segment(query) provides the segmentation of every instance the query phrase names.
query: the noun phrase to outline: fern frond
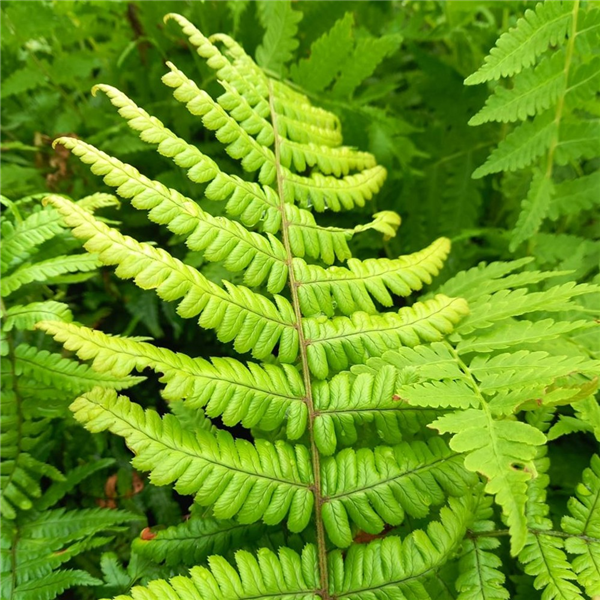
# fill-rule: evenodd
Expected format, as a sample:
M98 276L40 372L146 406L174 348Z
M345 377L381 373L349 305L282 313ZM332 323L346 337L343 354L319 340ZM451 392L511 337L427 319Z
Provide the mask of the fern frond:
M480 472L489 479L485 491L496 496L496 500L502 507L511 532L511 547L513 555L519 553L526 543L527 525L524 510L527 497L527 482L532 476L531 466L538 447L546 442L545 436L538 430L524 423L513 421L494 421L488 411L472 408L459 413L440 417L431 425L441 433L454 433L450 446L454 451L467 453L464 465L470 470Z
M488 98L483 109L468 121L470 125L480 125L489 121L506 122L512 122L526 119L544 111L555 105L561 95L565 93L566 83L564 68L564 57L562 53L558 52L543 60L533 71L525 71L515 77L512 89L497 87L493 95Z
M208 261L224 261L224 266L231 271L244 271L244 280L247 285L258 286L266 280L269 291L276 293L286 284L287 272L285 261L285 252L279 240L273 237L266 239L262 236L248 231L239 224L222 217L214 217L204 211L193 201L157 182L152 181L140 174L136 169L113 158L81 141L70 138L60 138L56 141L72 151L98 175L103 175L106 183L115 187L120 196L132 199L132 205L136 208L149 211L149 218L155 222L167 225L171 231L186 238L187 246L194 251L202 251Z
M221 341L234 339L237 351L244 352L251 349L254 357L263 358L270 354L275 345L279 342L279 356L284 363L293 361L297 352L297 331L293 326L293 312L289 302L282 297L276 296L277 305L245 288L229 284L227 291L211 282L195 269L186 265L162 250L138 242L111 229L88 213L65 199L53 195L49 200L63 215L66 222L72 227L75 236L85 240L85 248L96 253L102 263L119 265L116 274L122 278L135 278L136 284L144 289L156 289L159 296L164 300L173 301L183 297L178 307L179 314L185 318L190 318L202 313L199 322L203 327L216 329Z
M364 545L354 544L345 556L339 550L329 554L328 561L331 578L328 593L338 598L358 599L369 595L378 598L428 597L421 583L428 574L443 563L455 550L464 534L469 518L469 501L452 499L449 506L441 509L439 522L431 522L425 531L415 531L402 540L394 535ZM210 598L216 600L234 597L240 600L261 597L287 598L292 597L313 600L318 596L319 582L316 575L318 571L318 558L315 546L307 544L300 554L287 548L281 548L277 554L266 548L260 549L256 555L243 551L236 552L237 570L220 556L209 557L209 567L192 567L189 577L175 577L169 581L153 581L146 588L136 587L132 592L133 596L119 596L114 600L153 600L158 597L168 597L174 600Z
M72 406L75 417L91 431L109 430L125 438L128 445L137 455L132 464L141 470L151 471L151 481L158 486L176 482L175 488L182 494L195 494L195 501L204 506L212 506L215 517L222 519L237 517L240 523L252 523L261 519L267 524L278 524L286 517L290 531L302 531L309 522L313 505L313 495L310 488L313 475L308 454L303 446L291 446L282 442L273 445L263 440L256 440L255 445L243 440L234 440L228 432L220 431L215 435L201 429L194 436L180 427L175 417L168 415L161 419L155 411L147 410L112 392L97 389L75 400Z
M569 535L565 543L565 547L568 553L577 555L572 563L573 569L577 575L577 580L582 586L590 597L600 594L600 458L595 454L591 460L590 467L583 472L583 482L576 488L576 496L570 499L568 505L570 515L563 517L561 524L563 531Z
M353 539L350 521L369 534L380 534L385 524L400 525L406 514L419 519L427 515L431 504L442 504L446 495L457 496L465 495L476 479L462 467L462 459L450 451L441 439L435 437L428 442L405 442L393 447L379 446L373 450L364 448L359 450L346 449L322 462L324 503L322 508L323 522L330 538L338 547L349 547Z
M75 255L61 256L29 264L22 265L9 275L2 278L0 285L0 295L4 297L10 295L24 285L34 282L44 282L64 274L77 272L84 273L95 270L100 264L96 256L92 254L84 254L82 255Z
M510 245L510 250L514 251L521 243L530 238L539 230L541 225L548 213L550 209L555 191L553 181L547 177L540 171L536 170L533 175L533 179L526 198L522 201L522 209L512 234Z
M553 534L551 521L548 517L549 509L546 503L546 487L550 481L546 473L549 462L542 454L536 461L538 468L538 477L529 483L529 497L527 513L530 530L525 547L520 553L519 558L524 567L527 574L534 577L534 588L544 590L542 597L550 599L561 598L577 600L583 598L579 589L573 582L576 578L567 559L564 549L564 540Z
M145 379L141 377L116 377L109 374L94 371L87 366L65 358L58 354L36 348L27 344L21 344L15 348L15 367L17 376L27 375L46 385L51 386L55 389L75 393L89 390L97 386L108 387L119 390L133 386Z
M534 64L537 57L541 54L551 45L559 44L566 36L571 26L573 9L573 2L541 2L536 5L535 10L528 9L523 18L519 19L516 26L501 36L494 47L486 58L484 65L475 73L465 80L466 85L473 85L513 75Z
M547 152L557 132L557 124L549 113L544 113L533 120L522 123L503 140L498 145L492 152L485 163L474 171L473 178L480 178L490 174L505 171L515 171L531 165L535 160Z
M459 564L459 576L456 581L456 588L459 593L457 600L508 600L510 596L504 585L506 577L499 569L503 562L493 551L498 549L500 542L497 538L484 536L495 529L495 523L489 518L493 516L491 497L481 497L477 506L473 524L469 526L469 531L462 546Z
M319 379L325 379L331 370L341 371L353 364L363 363L368 356L378 356L389 350L403 346L416 346L422 341L436 341L452 331L454 327L468 312L467 304L461 299L438 295L430 300L400 309L397 313L385 313L381 315L372 315L362 312L356 312L350 317L335 317L329 320L318 317L304 318L303 323L304 334L306 339L308 364L313 375Z
M554 192L551 203L548 209L548 217L554 221L563 215L573 215L585 210L593 209L595 205L600 204L600 171L595 172L577 179L567 180L555 185Z
M133 547L136 552L156 562L165 563L170 566L185 565L191 566L203 563L209 557L213 555L224 555L232 550L245 546L259 540L266 531L266 527L261 522L248 525L237 523L233 521L221 521L214 519L191 517L190 519L178 525L161 530L157 530L150 539L138 539L134 541Z
M369 259L362 261L355 259L348 259L348 268L334 267L327 269L314 265L308 265L303 260L295 258L293 266L299 286L298 293L303 315L310 316L321 313L332 317L336 309L346 316L360 310L373 314L376 310L371 296L385 306L393 306L393 299L389 292L401 296L407 296L414 290L420 290L424 283L431 284L432 278L438 274L450 250L450 240L441 237L424 250L392 260L388 259Z
M266 431L273 430L281 424L287 416L289 439L295 439L301 436L306 426L307 410L303 400L305 392L301 376L295 368L289 365L278 365L248 363L247 366L232 358L213 358L211 362L201 358L194 358L143 342L107 335L101 332L72 324L44 322L37 325L84 360L93 360L94 369L102 373L109 373L116 377L123 377L134 371L149 367L163 375L161 381L166 384L163 395L169 401L184 399L190 408L204 408L211 418L221 416L226 425L231 426L240 423L249 428L259 426Z
M358 428L372 422L378 436L387 444L401 442L405 434L415 434L438 415L438 411L409 406L399 401L395 394L398 383L397 370L389 365L384 365L374 373L361 373L356 376L345 371L335 376L329 381L313 382L313 394L315 407L318 412L315 422L315 442L320 452L327 456L334 452L339 443L347 446L355 444L358 440Z
M281 73L285 64L292 58L292 52L298 47L298 42L295 38L298 23L302 18L302 12L292 10L292 2L288 0L283 2L271 3L265 2L259 5L259 14L263 13L263 21L266 25L266 30L262 43L257 49L256 53L257 63L262 67L273 71L277 73Z
M54 320L64 322L70 322L72 319L72 314L68 306L63 303L50 300L43 302L35 302L25 305L14 305L7 309L3 316L2 330L7 332L15 329L22 330L33 329L36 323L43 320Z
M56 211L50 210L43 210L32 214L16 226L8 220L2 222L2 243L0 252L2 273L5 273L8 268L26 259L37 246L63 232L60 215Z
M461 354L466 354L470 352L478 352L485 353L508 348L515 345L534 344L559 337L565 334L582 329L588 329L594 326L593 322L583 320L573 321L555 321L551 319L544 319L540 321L533 321L523 320L515 321L494 329L488 333L460 341L457 346L457 351Z
M347 12L344 17L336 21L332 28L321 36L311 45L309 58L302 59L296 64L291 66L290 71L291 78L304 89L313 92L320 92L329 86L335 79L340 69L351 52L353 48L352 30L355 18L351 12Z

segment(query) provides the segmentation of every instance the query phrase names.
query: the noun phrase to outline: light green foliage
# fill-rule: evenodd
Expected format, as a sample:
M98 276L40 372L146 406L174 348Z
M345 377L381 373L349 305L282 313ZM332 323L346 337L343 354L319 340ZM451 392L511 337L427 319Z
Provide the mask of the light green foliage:
M529 190L522 200L522 207L511 237L510 250L515 249L538 232L547 218L554 220L566 214L573 214L587 209L597 202L598 197L584 182L597 176L594 167L586 168L584 163L600 156L600 131L593 112L588 109L600 89L600 63L593 50L599 44L600 12L594 3L576 1L539 2L534 9L528 9L515 27L502 35L478 71L466 79L465 83L472 84L509 77L514 77L510 88L498 84L483 108L470 121L471 126L493 121L505 123L520 122L494 149L485 163L473 173L476 178L495 173L527 169L530 174ZM579 202L573 200L570 189L583 187L590 191Z
M428 227L439 218L422 209L425 233L408 228L395 239L401 217L373 205L388 173L375 159L396 147L393 164L409 165L398 148L411 130L398 115L448 83L448 65L428 65L431 88L401 73L361 86L407 35L406 62L436 62L420 50L419 32L397 19L377 38L369 33L369 7L350 14L285 2L227 5L236 31L246 16L257 14L265 35L244 46L256 49L256 61L228 34L206 35L180 14L167 15L165 30L175 38L176 23L190 41L202 80L185 61L167 62L162 81L171 90L179 113L172 130L112 85L97 85L136 136L133 147L153 147L190 179L184 184L169 171L149 179L133 156L129 164L95 147L98 141L61 137L55 143L73 153L134 209L167 231L168 243L137 241L149 237L93 215L107 197L76 203L55 193L47 198L50 222L31 221L33 238L43 242L63 222L90 252L89 265L115 266L116 275L155 295L188 323L185 336L195 343L184 353L130 334L114 335L76 323L59 303L28 302L6 311L6 332L36 325L84 362L17 345L10 351L19 362L13 373L78 398L71 405L74 417L104 444L109 432L123 438L138 472L148 474L148 491L170 486L195 503L182 524L158 511L158 523L135 540L127 568L121 551L102 555L103 593L136 600L282 597L402 600L506 598L522 589L512 574L520 567L544 599L582 597L582 588L595 594L597 458L585 472L561 531L555 530L546 501L548 443L563 433L600 432L600 410L596 398L600 365L591 306L600 288L589 281L596 247L566 233L558 246L540 236L537 258L482 264L431 288L448 257L457 222L475 225L485 185L469 180L479 153L462 150L423 173L403 174L429 182L440 171L443 228ZM576 2L540 5L500 41L474 82L515 75L513 87L496 92L473 123L523 123L510 132L476 175L502 173L499 195L515 172L527 170L523 208L513 241L515 247L543 227L546 218L572 217L593 207L596 126L591 99L597 90L593 8ZM473 9L449 1L444 22L426 2L407 10L447 60L445 35L459 40L453 62L463 53L460 31ZM11 274L3 289L20 293L38 276L65 281L74 262L19 264L33 242L18 240L4 262ZM93 472L87 464L59 478L28 512L35 519ZM117 394L149 371L157 373L167 409L141 386L132 398ZM201 329L213 330L219 342L231 343L236 355L206 357ZM54 571L51 593L80 577ZM356 131L367 118L362 144L348 144L347 130ZM387 258L376 257L369 244L383 234ZM565 248L575 248L557 270L552 268ZM303 17L314 26L322 9L324 24L302 30ZM389 107L367 105L376 98L389 98ZM150 293L128 306L148 307ZM466 135L480 150L492 144ZM155 313L149 330L163 334ZM64 518L87 532L76 514ZM459 122L464 115L456 109L447 120ZM497 9L476 14L492 21ZM565 209L561 194L576 200ZM86 513L90 528L97 513ZM501 550L506 535L511 552Z

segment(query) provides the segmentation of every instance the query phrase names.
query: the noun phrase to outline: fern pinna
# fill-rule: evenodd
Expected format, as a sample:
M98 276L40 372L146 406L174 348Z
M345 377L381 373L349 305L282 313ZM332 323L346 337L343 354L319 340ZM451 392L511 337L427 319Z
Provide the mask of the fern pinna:
M179 566L196 564L189 575L154 581L131 592L137 600L276 597L337 598L429 598L439 581L437 570L454 559L463 572L455 583L462 599L479 597L476 590L493 584L503 594L501 572L489 581L476 570L480 554L495 573L498 559L491 553L497 538L489 494L495 498L510 531L512 555L527 551L529 535L540 535L528 518L528 487L536 476L536 461L555 407L592 398L599 364L588 356L559 356L551 341L594 326L588 319L536 319L535 315L577 309L577 297L599 291L595 286L567 284L534 291L553 275L527 269L527 260L478 267L447 282L441 292L397 309L393 303L430 283L449 253L449 241L441 238L422 251L395 259L352 259L349 242L365 225L352 230L320 226L312 211L341 211L364 205L382 185L385 174L372 155L343 146L337 116L312 105L302 93L265 74L232 38L220 34L207 38L181 16L173 15L199 54L214 71L225 92L215 100L172 64L163 80L186 105L256 180L227 174L209 157L173 133L113 87L98 85L141 138L187 171L209 200L226 202L227 217L215 217L197 203L84 142L69 137L59 140L136 207L186 241L187 246L243 275L245 286L214 282L164 250L121 234L65 198L54 196L47 199L92 253L122 276L170 301L178 301L178 313L216 331L220 340L261 362L245 362L232 358L195 358L140 340L106 334L71 323L44 322L38 325L98 371L118 377L149 368L159 373L173 414L162 416L101 387L80 396L71 406L76 418L93 432L108 430L123 437L135 455L133 463L157 485L175 484L177 492L195 496L191 520L137 540L135 550L153 560ZM564 535L577 544L582 564L566 574L587 585L591 554L599 550L588 523L577 523ZM396 214L383 213L370 224L390 236L400 222ZM210 422L214 419L251 429L253 441L237 438ZM598 511L584 499L572 509L576 520ZM520 410L549 417L530 423L516 418ZM593 462L589 494L599 493ZM455 434L449 444L432 430ZM542 568L523 557L534 575ZM531 347L549 341L544 352Z

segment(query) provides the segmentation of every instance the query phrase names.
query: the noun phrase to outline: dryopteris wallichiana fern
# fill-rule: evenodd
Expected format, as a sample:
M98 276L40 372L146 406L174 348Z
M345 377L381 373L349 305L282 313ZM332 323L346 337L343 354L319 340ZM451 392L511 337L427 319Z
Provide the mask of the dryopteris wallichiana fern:
M393 303L430 283L449 253L449 242L441 238L422 251L395 259L353 259L348 242L357 231L320 226L309 209L338 211L364 205L380 187L386 174L371 155L343 146L337 116L312 105L305 96L265 74L232 38L219 34L207 38L182 16L168 15L179 23L198 53L214 71L225 92L215 100L172 64L163 80L187 106L256 180L251 182L223 172L213 160L176 135L113 87L98 85L141 138L184 169L209 200L226 202L228 217L213 217L203 206L78 139L58 139L135 207L186 240L188 247L243 274L245 286L218 284L162 249L123 235L67 199L51 195L48 200L90 252L144 289L154 289L163 300L179 302L177 310L260 362L245 362L232 358L193 358L146 342L107 334L71 323L43 322L39 326L100 372L119 377L147 367L159 373L174 413L161 416L111 391L98 388L79 397L71 407L76 418L92 431L108 430L125 438L137 469L150 472L152 484L170 484L213 512L210 516L196 509L188 522L138 541L137 550L158 561L206 564L168 581L155 581L132 592L135 600L282 597L426 599L435 572L458 555L461 574L456 583L460 598L507 597L494 551L498 535L510 534L511 550L546 587L548 578L573 579L594 590L594 558L598 553L598 506L587 499L599 493L595 461L563 535L528 519L527 507L548 422L558 406L593 400L599 363L573 349L564 357L551 342L595 325L589 320L570 321L564 312L577 308L577 297L599 291L594 285L547 285L555 274L526 270L527 260L479 266L448 281L438 293L398 309ZM238 439L207 421L220 417L224 425L251 428L254 440ZM400 218L380 213L371 225L391 235ZM543 554L550 546L560 557L557 573L544 574ZM494 529L491 498L496 500L509 531ZM274 550L269 531L285 522L282 538ZM193 426L181 416L181 402L198 416ZM572 571L561 547L565 537L567 550L578 554ZM534 549L529 540L533 537L553 540ZM481 560L493 572L491 579L480 569ZM431 430L452 434L449 443ZM347 266L326 266L344 260Z
M89 464L83 463L65 474L48 462L48 450L58 441L54 423L68 414L68 406L78 394L94 389L123 389L139 382L143 378L102 373L56 352L51 343L40 344L39 335L32 331L37 321L69 323L74 319L69 306L55 297L48 299L49 286L80 281L94 274L99 262L94 254L75 252L80 246L65 227L59 213L51 207L42 208L32 197L13 202L3 197L4 210L1 218L2 236L0 247L2 281L0 289L2 318L0 358L2 380L0 434L2 449L0 468L0 512L2 528L0 539L1 600L51 600L70 587L98 585L102 582L83 569L62 568L78 554L105 544L111 539L110 534L138 516L127 512L96 508L67 510L53 507L81 482L96 472L114 464L114 459L105 459ZM86 212L115 203L116 199L106 194L96 194L78 201L77 206ZM44 478L53 481L49 488L43 485Z

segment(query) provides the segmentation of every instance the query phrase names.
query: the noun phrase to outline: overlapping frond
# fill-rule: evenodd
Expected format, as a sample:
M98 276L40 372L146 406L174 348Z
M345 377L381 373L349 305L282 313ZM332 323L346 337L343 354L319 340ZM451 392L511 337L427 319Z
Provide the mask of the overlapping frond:
M306 428L307 410L304 401L305 392L302 378L296 369L290 365L243 363L232 358L216 357L209 361L202 358L195 358L147 343L105 334L88 328L66 323L43 322L37 326L52 335L68 349L75 352L84 360L93 360L94 369L102 373L108 373L121 378L136 370L140 371L148 367L163 375L161 382L166 383L163 395L169 401L185 399L187 406L194 409L203 408L211 418L222 417L224 423L230 426L240 423L249 428L257 426L266 431L275 430L287 417L288 423L288 437L295 439L291 434L293 430L297 439Z
M370 315L364 312L354 312L351 317L335 317L330 320L314 317L303 319L304 334L307 342L307 360L312 373L319 379L325 379L331 370L338 371L346 369L351 365L363 363L368 357L381 355L388 350L402 346L415 346L424 341L436 341L452 331L455 324L461 320L469 310L466 303L462 298L449 298L444 295L438 295L430 300L400 309L397 313L390 312L379 315Z
M470 503L463 499L454 501L440 510L440 521L432 521L425 531L417 530L402 540L394 535L364 545L356 543L345 556L341 551L332 552L328 558L328 569L331 575L328 592L332 597L357 599L369 596L384 600L411 598L430 599L422 583L428 574L446 561L459 545L470 517ZM235 558L236 568L220 556L210 557L208 567L193 567L189 577L175 577L168 581L153 581L147 587L135 587L131 596L119 596L114 600L156 600L166 596L174 600L210 598L216 600L234 597L240 600L261 597L287 598L291 597L315 600L319 597L318 556L315 545L307 544L300 554L284 547L277 554L264 547L255 554L244 551L237 552Z
M353 538L350 521L368 534L378 534L382 532L386 523L393 526L400 525L407 513L410 517L421 518L427 515L430 505L443 504L446 495L461 496L466 494L476 479L463 468L461 458L450 451L440 438L433 438L428 442L405 442L393 447L379 446L373 450L364 448L358 450L346 449L322 462L322 479L324 502L322 510L324 524L329 537L337 546L346 547L351 545Z
M262 523L242 524L232 521L221 521L216 519L200 518L192 515L187 521L165 529L160 529L142 538L138 538L134 543L134 549L143 556L157 562L173 566L184 564L190 566L204 563L209 556L227 554L233 550L246 546L258 541L263 535L267 529Z
M162 418L153 410L144 410L124 397L117 397L114 392L97 389L78 398L72 408L76 418L92 431L108 430L125 438L129 447L137 454L132 463L139 469L151 472L151 481L157 485L175 484L175 488L182 494L195 494L195 502L205 506L212 506L214 514L219 519L237 518L240 523L252 523L261 519L267 524L277 524L287 517L288 528L293 531L301 531L306 527L311 516L314 498L310 486L313 477L308 452L303 445L292 446L282 442L271 443L260 439L253 444L241 439L235 440L228 432L220 431L215 435L210 432L201 430L194 435L180 427L175 417L168 415Z
M576 490L576 497L570 498L568 506L570 515L563 517L561 524L563 531L569 535L565 543L565 547L568 553L576 555L572 563L578 581L590 597L600 594L600 458L594 454L589 468L584 471L583 480Z
M137 285L145 289L155 289L161 298L168 301L181 300L178 307L179 314L185 318L192 318L201 313L200 323L203 327L216 329L221 341L235 340L235 348L241 352L252 350L254 357L261 358L269 355L279 341L279 357L286 362L293 361L297 353L297 331L292 327L293 312L289 302L280 296L276 296L276 304L246 288L229 284L226 290L211 282L198 271L176 259L163 250L138 242L111 229L88 213L67 200L54 196L49 200L64 216L65 221L73 228L74 235L84 240L86 249L96 253L103 264L118 264L117 275L123 278L134 278Z

